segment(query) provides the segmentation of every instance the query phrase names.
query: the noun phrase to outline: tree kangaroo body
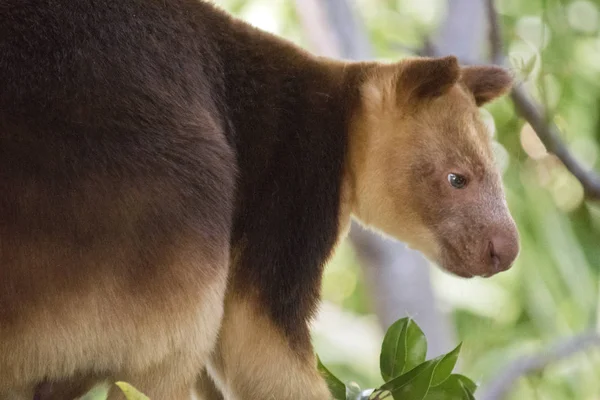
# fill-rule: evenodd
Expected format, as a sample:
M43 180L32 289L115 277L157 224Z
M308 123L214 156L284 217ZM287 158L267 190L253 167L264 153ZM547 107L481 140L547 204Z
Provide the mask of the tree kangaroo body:
M462 276L489 275L510 267L518 249L516 231L506 206L487 137L477 117L477 106L505 93L511 82L504 71L491 67L460 68L454 58L406 60L395 64L346 63L314 57L282 39L260 31L203 2L191 0L1 0L0 5L0 399L31 399L44 382L126 380L154 399L188 399L198 375L206 369L227 399L327 399L327 387L317 373L308 324L317 307L323 266L352 216L414 246L449 270ZM467 177L469 189L448 184L447 173Z

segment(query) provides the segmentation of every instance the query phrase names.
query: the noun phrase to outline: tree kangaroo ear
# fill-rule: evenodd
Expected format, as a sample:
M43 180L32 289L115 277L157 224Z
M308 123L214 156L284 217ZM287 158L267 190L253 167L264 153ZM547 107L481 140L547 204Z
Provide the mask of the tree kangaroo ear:
M513 78L509 72L505 69L497 66L473 66L463 67L461 71L461 80L469 91L473 94L477 107L481 106L506 93L512 88L513 82Z
M457 58L452 56L437 58L421 58L411 59L401 62L396 88L399 99L419 100L435 98L444 94L457 82L460 76L460 69Z

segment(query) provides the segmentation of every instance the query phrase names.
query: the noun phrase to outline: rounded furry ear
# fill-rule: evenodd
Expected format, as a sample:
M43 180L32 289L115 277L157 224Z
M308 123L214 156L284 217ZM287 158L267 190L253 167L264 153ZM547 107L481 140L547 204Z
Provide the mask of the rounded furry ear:
M456 56L447 56L439 58L416 58L404 60L400 64L400 70L396 86L397 91L399 98L422 99L432 98L440 96L448 91L458 80L460 76L460 68Z
M473 94L477 106L481 106L507 93L512 88L513 82L513 77L506 69L496 66L488 65L490 66L473 66L463 67L461 71L461 80L469 91Z

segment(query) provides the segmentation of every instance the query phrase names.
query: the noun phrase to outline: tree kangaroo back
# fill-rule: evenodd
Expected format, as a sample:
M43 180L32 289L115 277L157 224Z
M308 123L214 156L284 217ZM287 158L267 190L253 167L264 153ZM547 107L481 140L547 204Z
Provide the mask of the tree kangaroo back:
M490 142L477 115L477 107L505 93L511 85L507 72L495 67L459 67L455 58L409 59L390 64L341 62L313 56L290 43L233 18L209 3L196 0L0 0L0 399L62 398L67 392L73 397L103 379L128 381L154 399L188 399L195 389L201 397L215 392L197 377L208 376L226 399L328 400L327 386L317 372L308 325L317 307L323 266L347 228L351 215L387 234L402 239L450 271L462 276L491 275L509 268L518 251L518 238L492 158ZM466 177L468 189L448 181L450 175ZM121 398L113 388L108 397Z
M222 312L233 216L236 159L227 137L227 120L218 99L224 89L221 67L204 25L188 14L201 15L213 10L202 4L180 1L7 1L1 2L0 13L0 393L22 390L27 397L37 383L86 372L134 381L148 388L153 398L169 399L188 394L196 372L200 371L216 339Z

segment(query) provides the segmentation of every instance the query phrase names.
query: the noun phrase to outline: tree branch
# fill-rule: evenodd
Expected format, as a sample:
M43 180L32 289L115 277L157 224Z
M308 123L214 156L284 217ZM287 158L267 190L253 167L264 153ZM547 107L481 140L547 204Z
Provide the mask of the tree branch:
M591 170L586 169L573 155L562 141L560 137L560 131L553 122L547 120L544 116L539 106L534 103L522 86L516 86L511 93L512 100L517 110L529 123L549 152L555 154L562 162L568 171L579 180L583 187L586 197L590 199L600 200L600 177Z
M549 364L569 357L590 347L600 346L600 335L594 332L569 338L538 354L521 357L511 362L506 368L499 369L502 371L498 377L487 386L487 388L479 398L481 400L498 400L503 399L512 385L518 378L531 372L541 370Z
M495 0L486 0L486 10L488 18L489 39L490 49L490 58L492 62L497 65L504 65L504 59L501 27L499 22L498 15L495 5Z
M546 116L545 110L528 95L522 84L516 84L510 95L517 111L531 126L548 151L554 154L563 164L567 170L577 178L582 185L587 198L596 200L600 200L600 177L591 170L587 169L575 158L561 139L559 128ZM500 23L494 0L487 0L487 10L489 25L490 58L493 63L500 66L505 66Z

